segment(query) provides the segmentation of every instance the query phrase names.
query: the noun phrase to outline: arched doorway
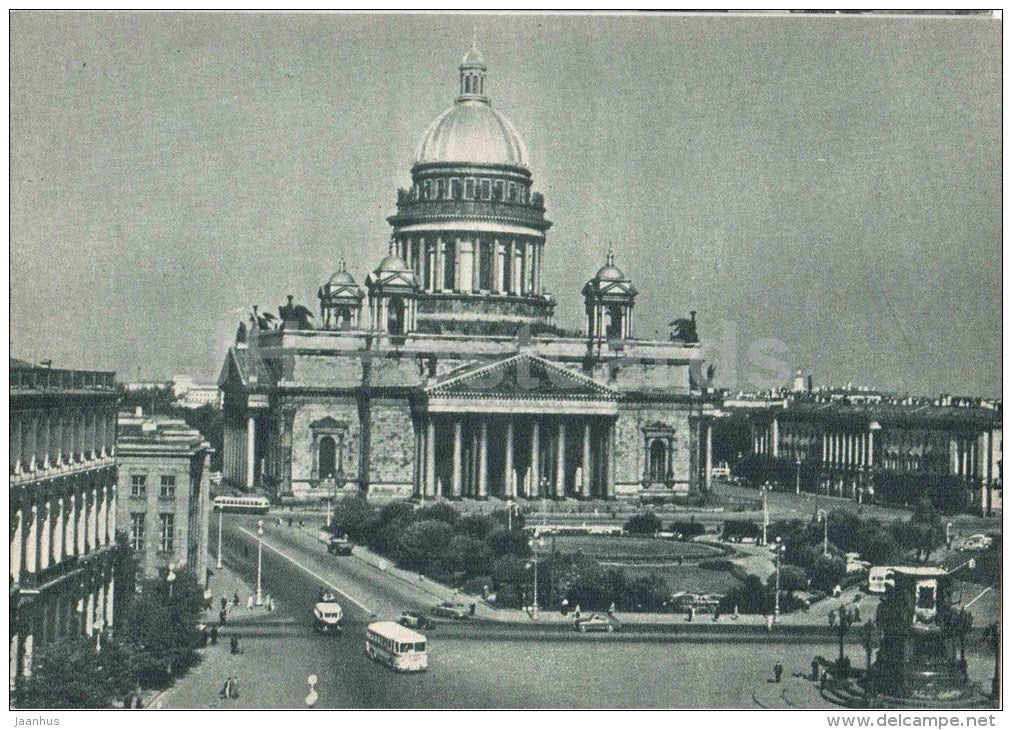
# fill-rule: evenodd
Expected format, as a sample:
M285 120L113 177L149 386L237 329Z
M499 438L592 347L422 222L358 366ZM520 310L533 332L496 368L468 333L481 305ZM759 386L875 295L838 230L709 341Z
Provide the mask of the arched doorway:
M656 439L650 444L649 455L649 477L651 483L662 483L666 481L668 477L667 468L667 445L662 439Z
M405 328L404 317L405 319L405 308L404 301L400 298L392 298L389 303L388 330L390 334L399 335L404 334Z
M326 435L320 438L318 456L319 463L318 474L320 479L332 478L336 472L336 444L335 440L332 436Z

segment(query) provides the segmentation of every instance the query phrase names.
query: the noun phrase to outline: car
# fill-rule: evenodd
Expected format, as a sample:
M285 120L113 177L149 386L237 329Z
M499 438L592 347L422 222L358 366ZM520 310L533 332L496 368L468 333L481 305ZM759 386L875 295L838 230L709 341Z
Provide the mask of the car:
M983 550L991 546L993 542L993 538L983 534L977 534L964 539L960 545L959 549L962 551Z
M321 601L315 604L313 612L314 618L314 626L315 630L321 633L333 633L339 636L343 633L343 612L341 606L335 601Z
M398 619L398 623L408 628L426 630L434 627L432 620L424 614L416 611L404 610Z
M601 614L593 614L587 617L578 619L574 622L576 630L582 633L593 631L602 631L610 633L615 630L615 626L609 617Z
M335 555L342 556L349 556L353 554L354 544L345 537L331 537L328 543L328 552Z
M430 611L431 615L446 618L457 620L463 619L470 615L470 611L465 605L454 603L449 601L445 601L433 607Z
M321 587L318 594L318 603L338 603L337 593L327 587Z

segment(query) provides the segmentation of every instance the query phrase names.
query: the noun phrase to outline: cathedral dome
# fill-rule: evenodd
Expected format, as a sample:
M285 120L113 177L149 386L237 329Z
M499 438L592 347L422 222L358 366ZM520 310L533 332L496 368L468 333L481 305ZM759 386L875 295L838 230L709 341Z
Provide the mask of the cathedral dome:
M456 103L433 121L426 131L415 155L415 164L438 163L465 163L503 165L528 169L526 146L510 121L491 107L489 102L479 99L459 99Z
M607 265L598 270L595 278L598 280L605 280L622 281L626 280L625 274L617 267L613 265Z
M454 104L435 119L427 128L415 153L415 164L447 163L509 166L528 170L528 163L526 146L509 120L494 109L485 93L486 69L483 53L473 44L460 63L460 93Z
M331 286L348 285L354 285L355 283L353 276L343 268L343 261L342 263L342 269L334 273L331 277L328 282Z

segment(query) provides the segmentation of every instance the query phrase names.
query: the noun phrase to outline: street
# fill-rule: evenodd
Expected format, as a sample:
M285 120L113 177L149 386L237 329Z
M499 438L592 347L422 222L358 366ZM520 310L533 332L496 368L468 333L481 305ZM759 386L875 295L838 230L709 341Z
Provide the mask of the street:
M166 708L303 708L310 674L318 675L319 708L511 708L754 707L756 689L762 690L776 660L784 664L787 675L809 671L808 662L817 653L831 658L837 652L832 638L823 643L790 643L684 640L644 637L628 640L621 634L579 636L567 633L541 638L519 631L514 639L508 626L491 632L488 626L466 622L428 632L430 665L426 674L400 675L364 657L363 629L373 615L393 619L404 608L425 609L437 601L429 586L415 586L353 557L333 557L306 532L265 521L262 590L276 602L276 611L244 613L246 596L255 587L257 554L256 518L230 514L225 520L223 559L226 570L211 580L216 610L221 594L234 592L218 579L234 573L248 588L217 645L206 648L204 661L158 700ZM324 581L340 592L346 619L344 636L317 635L312 628L311 608ZM980 681L989 680L989 657L976 650L971 658L971 674ZM231 701L218 698L220 688L227 675L239 678L240 698ZM794 679L810 706L821 706L825 702L804 680ZM847 650L854 664L864 665L863 648L853 643ZM227 634L239 635L243 654L229 654Z

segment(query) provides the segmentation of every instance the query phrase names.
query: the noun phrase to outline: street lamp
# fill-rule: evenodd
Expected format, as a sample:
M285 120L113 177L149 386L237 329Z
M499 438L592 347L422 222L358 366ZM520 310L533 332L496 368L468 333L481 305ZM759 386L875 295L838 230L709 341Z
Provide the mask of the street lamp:
M170 562L168 565L168 571L166 576L166 580L168 585L168 593L170 600L173 595L173 584L177 577L174 571L174 563Z
M223 509L216 506L218 513L218 530L217 553L216 568L221 571L222 568L222 533L223 513Z
M828 556L828 513L822 509L817 509L817 520L823 522L824 527L823 548L823 556Z
M331 526L332 514L332 504L335 494L335 482L333 476L328 476L325 480L327 492L325 498L327 506L326 517L326 521L325 525L328 531Z
M307 682L309 686L309 691L305 699L305 702L308 708L312 709L315 705L318 699L318 694L315 689L318 680L317 675L312 674L307 677Z
M533 618L537 620L538 614L538 547L544 548L545 543L544 538L540 536L537 540L531 539L528 543L534 551L534 575L533 598Z
M767 543L767 532L769 521L767 498L767 494L770 488L770 484L767 480L760 488L763 518L762 529L761 544L765 546Z
M517 503L511 499L508 503L507 509L508 513L508 531L512 532L512 520L513 514L515 509L519 509Z
M257 532L258 538L257 578L256 594L256 598L255 602L257 606L263 605L261 580L262 566L263 526L263 520L258 520L258 528Z
M799 453L796 459L796 494L800 496L800 474L801 458Z
M780 573L781 557L786 546L780 544L781 539L779 536L775 539L777 544L775 549L776 555L776 570L775 593L774 621L778 620L780 613Z

